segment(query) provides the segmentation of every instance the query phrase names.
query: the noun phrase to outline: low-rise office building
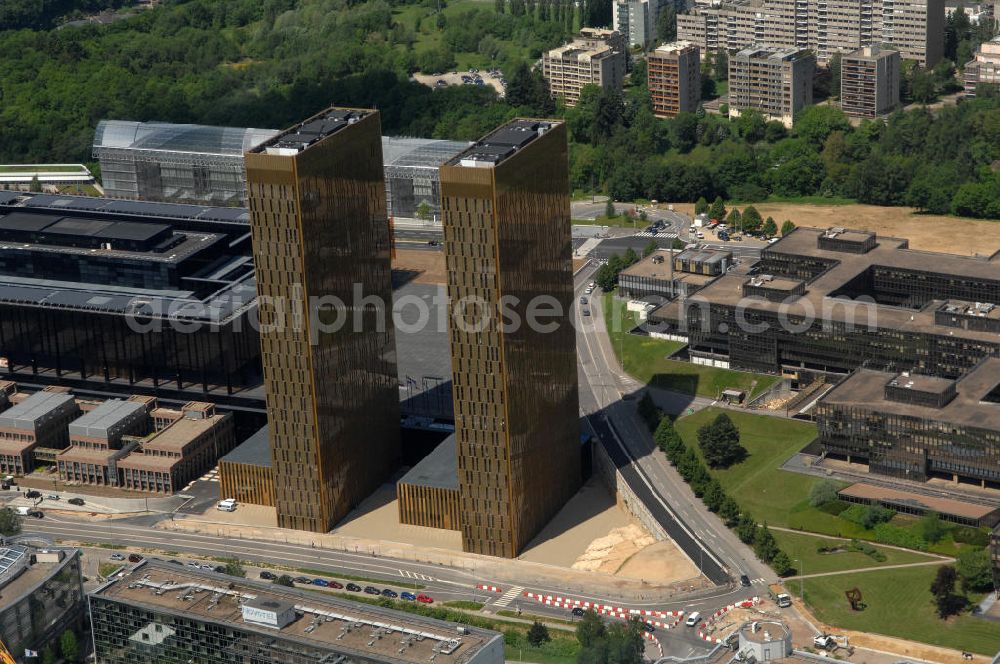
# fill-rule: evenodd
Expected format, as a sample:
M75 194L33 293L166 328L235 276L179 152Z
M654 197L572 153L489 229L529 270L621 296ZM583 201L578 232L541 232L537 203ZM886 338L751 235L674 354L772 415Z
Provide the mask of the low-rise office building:
M660 117L673 117L682 112L693 112L697 111L701 96L700 52L699 47L691 42L674 42L660 46L647 55L647 69L648 87L652 102L654 114Z
M542 71L553 97L562 98L567 106L574 106L579 100L581 89L590 84L612 90L622 90L626 68L626 56L623 37L616 31L596 28L584 28L573 42L545 52L542 59Z
M97 405L69 424L70 447L56 456L56 463L60 479L65 482L74 482L91 485L120 486L120 479L117 470L117 462L124 458L139 445L135 437L145 433L149 425L149 407L154 400L148 397L135 397L128 400L108 400Z
M971 257L911 250L906 239L879 236L863 230L798 228L762 250L760 260L749 270L731 270L686 299L670 302L649 313L650 324L667 333L687 338L692 361L738 369L782 374L794 381L808 381L821 374L843 377L859 367L959 378L987 357L1000 356L1000 309L990 303L1000 302L1000 253L989 257Z
M729 58L729 117L738 117L744 110L755 109L763 113L767 119L780 121L788 127L792 126L796 114L812 102L813 79L815 74L816 58L811 52L798 48L772 49L754 46L740 51Z
M412 467L397 483L397 500L399 520L402 524L432 527L442 529L461 530L461 511L455 434L446 437L429 455Z
M913 491L904 490L860 482L838 490L838 496L842 501L865 505L879 506L905 514L919 517L931 512L939 515L941 519L955 523L976 527L992 527L1000 523L1000 508L994 505L968 502L935 495L927 495ZM853 458L861 462L865 462L865 456Z
M20 543L21 538L14 538L0 545L0 639L18 661L26 661L20 657L27 650L42 652L49 647L58 647L58 640L66 629L74 629L81 638L86 611L79 550L74 548L51 546L42 548Z
M80 414L79 406L73 396L62 390L49 389L34 393L0 414L0 472L15 475L23 475L33 472L35 465L35 452L38 447L56 451L63 449L69 444L68 424Z
M963 74L965 95L975 97L977 87L981 84L1000 86L1000 37L996 37L991 41L980 44L973 60L966 63Z
M155 559L147 559L89 593L88 601L97 661L106 664L138 664L148 662L186 664L193 661L298 664L350 661L365 664L502 664L504 651L503 636L496 632L441 621L327 595L174 566Z
M841 107L845 114L856 117L873 118L887 114L899 105L901 59L898 51L880 48L876 46L867 46L843 56L841 63Z
M660 250L643 259L621 272L619 276L619 287L621 295L628 298L651 300L655 299L668 300L680 297L688 297L726 271L732 263L732 252L707 249L687 249L682 251Z
M264 426L227 454L219 462L220 497L233 498L238 502L274 507L274 489L268 426Z
M1000 400L1000 358L989 358L957 380L934 376L860 369L823 396L815 410L820 445L827 454L867 463L872 472L920 481L936 477L1000 487L1000 414L996 411Z

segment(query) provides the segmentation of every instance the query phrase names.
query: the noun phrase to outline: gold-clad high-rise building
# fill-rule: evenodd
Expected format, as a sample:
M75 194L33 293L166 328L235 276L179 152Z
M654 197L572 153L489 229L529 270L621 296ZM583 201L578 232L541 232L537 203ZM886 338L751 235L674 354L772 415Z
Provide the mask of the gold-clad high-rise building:
M386 209L379 116L375 110L327 109L246 154L249 205L260 309L262 354L267 401L275 503L279 527L325 532L379 486L394 468L399 455L399 407L391 308L390 230Z
M579 417L575 330L571 322L573 299L572 260L566 126L556 121L514 120L500 127L440 168L445 257L448 277L449 317L462 538L465 551L514 558L558 511L580 486ZM528 324L531 313L539 311L558 313L536 317L535 324Z

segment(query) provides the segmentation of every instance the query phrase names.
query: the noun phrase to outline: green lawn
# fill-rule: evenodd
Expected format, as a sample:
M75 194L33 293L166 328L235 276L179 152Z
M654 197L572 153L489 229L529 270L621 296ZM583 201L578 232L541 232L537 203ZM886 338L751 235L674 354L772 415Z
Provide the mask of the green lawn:
M684 343L627 334L638 322L633 313L627 311L625 301L610 294L604 294L603 305L606 324L616 353L626 372L641 382L682 393L714 398L719 396L723 389L732 388L744 390L752 397L769 388L778 380L777 376L762 375L698 365L683 361L665 359L682 347Z
M820 478L779 469L785 461L804 447L816 434L814 424L799 421L735 411L709 408L679 419L675 425L682 438L697 451L697 429L725 411L740 430L742 444L750 454L746 460L727 469L711 471L731 495L759 521L773 525L827 535L868 540L874 539L874 532L810 505L809 494L814 484L821 482ZM928 547L930 552L951 556L957 555L959 548L948 535L941 541ZM892 522L897 525L915 524L915 520L899 514ZM836 482L841 488L848 483Z
M971 651L986 655L994 655L1000 647L1000 623L975 618L965 615L942 621L937 617L929 589L937 570L936 565L879 572L871 572L832 576L805 580L806 603L819 619L837 627L898 637L945 647ZM844 595L845 591L855 588L861 590L866 608L860 612L852 611ZM800 593L800 583L788 583L792 592ZM978 601L980 596L969 598Z
M794 562L798 574L816 574L820 573L932 561L934 558L921 553L881 547L875 547L886 555L886 560L882 562L875 560L862 552L817 553L817 546L835 546L841 544L846 545L850 543L812 535L774 531L773 533L780 547Z

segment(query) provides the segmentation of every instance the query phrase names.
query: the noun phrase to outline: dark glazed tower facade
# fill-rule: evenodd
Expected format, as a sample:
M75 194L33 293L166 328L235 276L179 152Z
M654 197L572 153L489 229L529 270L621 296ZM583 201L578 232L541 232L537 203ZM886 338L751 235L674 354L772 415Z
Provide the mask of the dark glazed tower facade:
M566 127L562 122L515 120L499 128L441 167L442 211L449 297L449 334L452 358L460 503L460 523L465 551L514 558L576 491L580 485L579 420L575 330L572 324L573 284ZM533 302L559 311L538 321L552 324L553 330L532 330L525 320Z
M399 410L391 311L390 231L387 217L379 118L377 111L330 108L246 154L247 180L260 306L262 354L267 400L275 502L280 527L325 532L379 486L394 468L399 454ZM374 296L385 306L359 301L355 289L363 296Z

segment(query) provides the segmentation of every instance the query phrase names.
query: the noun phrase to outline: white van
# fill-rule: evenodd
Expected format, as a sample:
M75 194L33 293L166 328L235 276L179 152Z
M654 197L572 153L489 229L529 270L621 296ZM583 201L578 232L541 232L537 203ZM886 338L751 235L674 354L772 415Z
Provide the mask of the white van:
M221 501L217 504L217 509L220 511L231 512L235 512L237 504L234 498L228 498Z
M689 614L685 621L685 625L689 627L693 627L697 625L700 621L700 612L696 611L690 614Z

